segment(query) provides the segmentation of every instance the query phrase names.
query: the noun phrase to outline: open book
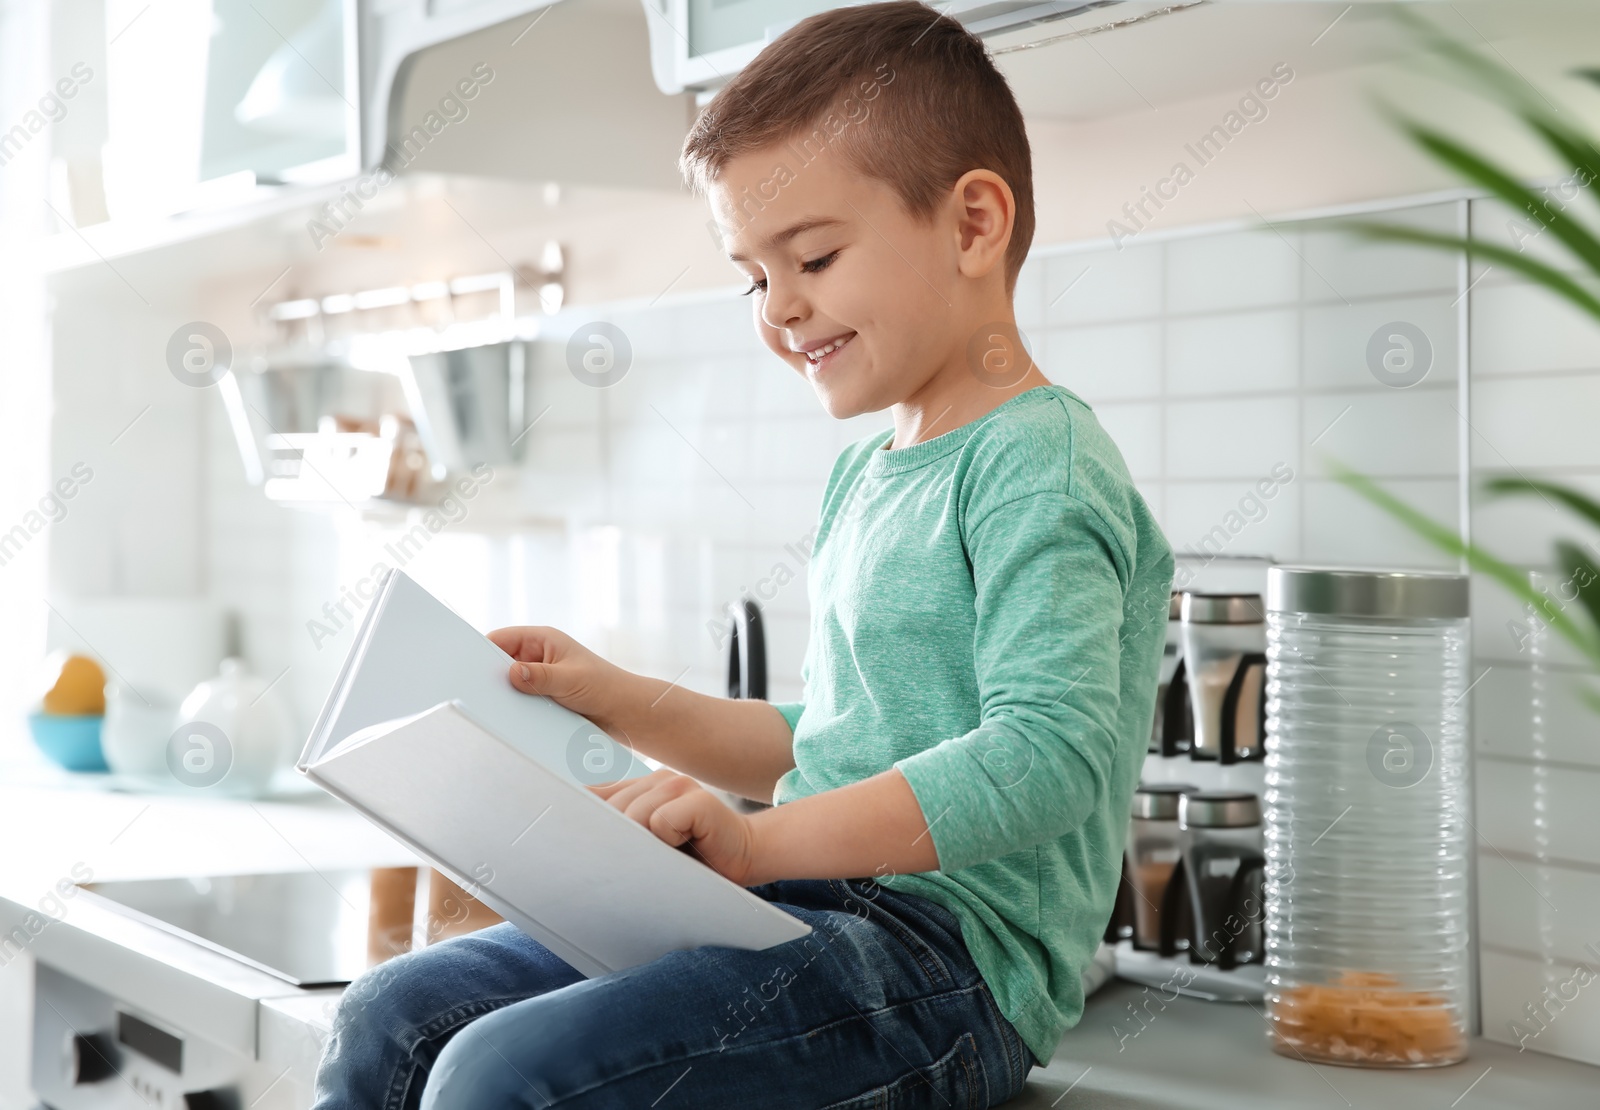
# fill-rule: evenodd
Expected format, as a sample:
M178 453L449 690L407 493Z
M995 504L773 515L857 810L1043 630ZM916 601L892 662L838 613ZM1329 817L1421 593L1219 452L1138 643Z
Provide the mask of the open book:
M811 928L721 876L685 851L673 849L585 788L585 783L623 778L614 768L623 758L595 758L604 737L583 718L545 699L522 695L507 680L511 659L401 572L389 572L298 764L303 773L428 860L433 866L585 975L598 975L652 961L670 952L709 944L757 950L803 937ZM622 770L631 776L647 769L637 760Z
M512 658L403 572L390 569L381 582L297 764L301 772L354 733L372 725L407 717L451 700L460 701L473 718L514 747L574 781L592 784L646 774L650 768L578 715L545 698L522 694L509 683Z

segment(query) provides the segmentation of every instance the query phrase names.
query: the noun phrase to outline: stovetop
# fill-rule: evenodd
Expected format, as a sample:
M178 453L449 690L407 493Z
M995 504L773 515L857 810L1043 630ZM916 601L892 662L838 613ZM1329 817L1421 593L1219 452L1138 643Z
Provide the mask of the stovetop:
M364 870L312 871L171 879L110 881L89 884L81 888L120 913L149 923L262 970L298 987L309 988L346 985L366 968L368 960L368 924L372 872Z

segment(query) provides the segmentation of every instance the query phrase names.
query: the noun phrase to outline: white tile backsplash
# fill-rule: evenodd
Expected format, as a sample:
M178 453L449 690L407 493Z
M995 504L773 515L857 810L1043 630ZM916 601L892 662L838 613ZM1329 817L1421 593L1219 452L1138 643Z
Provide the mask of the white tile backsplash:
M1166 286L1166 311L1184 314L1294 304L1300 299L1300 259L1295 244L1301 233L1294 228L1278 231L1267 230L1198 236L1175 240L1167 245Z
M1104 400L1128 400L1160 397L1162 385L1163 351L1163 324L1159 322L1089 326L1043 332L1036 358L1045 374L1054 382L1069 388L1092 405Z
M1487 949L1480 957L1480 993L1483 1035L1488 1039L1532 1051L1548 1053L1600 1065L1600 993L1592 984L1577 990L1572 983L1574 968L1570 963L1540 960ZM1529 1106L1540 1101L1536 1088L1531 1087L1523 1094ZM1530 1019L1527 1010L1531 1005L1546 1015L1536 1022ZM1591 969L1595 962L1592 954L1582 962Z
M1482 853L1477 869L1481 896L1480 928L1483 943L1544 959L1592 962L1597 956L1584 951L1586 946L1600 941L1600 872L1504 858L1491 850Z
M1540 288L1521 282L1498 284L1492 277L1485 280L1472 294L1471 338L1474 374L1480 376L1545 371L1600 371L1600 331L1593 318Z
M1163 309L1163 251L1160 244L1111 250L1044 255L1044 322L1047 327L1159 316Z
M1162 474L1162 407L1155 403L1106 403L1093 406L1099 421L1117 444L1133 479L1158 479Z
M1556 501L1540 495L1491 496L1475 492L1473 507L1473 526L1487 537L1493 537L1496 551L1501 557L1520 564L1543 564L1553 562L1553 544L1558 539L1596 539L1592 533L1585 533L1576 515ZM1570 472L1561 474L1561 483L1600 503L1600 468L1593 472ZM1600 561L1600 550L1592 556Z
M1042 260L1037 255L1030 255L1021 267L1013 293L1013 303L1018 327L1022 332L1031 334L1044 326L1044 269Z
M1339 482L1307 479L1300 483L1304 517L1304 560L1374 567L1415 568L1455 571L1456 561L1421 539ZM1384 480L1384 488L1419 510L1450 527L1457 527L1457 485L1454 479L1402 480Z
M1280 461L1297 470L1302 440L1298 402L1292 393L1259 397L1232 398L1223 400L1169 402L1167 406L1166 471L1169 480L1234 479L1250 482L1267 475Z
M1525 604L1497 581L1482 574L1473 574L1471 585L1471 603L1475 626L1474 654L1479 662L1529 664L1536 650L1542 663L1549 666L1581 668L1586 665L1584 658L1575 646L1554 631L1539 637L1537 643L1528 639L1528 632L1535 628ZM1484 539L1487 544L1493 545L1492 539Z
M1477 785L1477 826L1480 842L1490 847L1486 850L1545 861L1574 863L1583 866L1600 867L1600 808L1592 802L1600 791L1600 772L1570 767L1483 759Z
M581 353L579 357L580 374L570 369L567 340L562 338L547 338L531 345L528 366L529 375L525 416L530 422L537 418L538 435L530 431L528 443L533 444L549 429L571 428L592 429L600 419L605 391L587 382L581 374Z
M1170 486L1171 506L1162 526L1175 552L1208 558L1223 554L1230 556L1269 556L1279 562L1294 562L1300 557L1300 500L1292 486L1266 486L1273 491L1270 497L1264 496L1254 481L1187 482Z
M746 414L746 418L755 419L804 413L822 413L820 403L811 384L800 374L763 347L753 361L746 361L745 370L752 387L752 407ZM886 425L887 416L876 418Z
M1473 202L1471 222L1474 237L1524 254L1528 257L1568 272L1581 273L1584 265L1552 234L1540 228L1524 213L1516 211L1495 200L1483 200ZM1592 193L1592 186L1586 190L1565 190L1568 195L1562 197L1561 190L1553 190L1547 194L1554 203L1563 207L1584 192Z
M1339 301L1361 297L1399 297L1422 291L1448 291L1451 299L1457 294L1457 258L1451 253L1362 240L1340 226L1344 221L1326 221L1305 229L1300 246L1307 272L1304 295L1307 302ZM1459 204L1447 203L1385 211L1361 219L1446 234L1459 234Z
M1600 769L1600 715L1582 700L1581 689L1600 690L1600 681L1582 668L1537 666L1525 651L1518 662L1504 661L1479 664L1478 681L1472 692L1475 741L1479 754L1517 761L1554 762ZM1513 646L1526 632L1480 625L1476 634L1480 650L1497 636L1505 647Z
M1332 459L1368 475L1409 477L1432 476L1454 478L1459 469L1458 446L1461 428L1456 391L1418 386L1407 390L1382 389L1321 395L1309 394L1303 399L1303 427L1308 428L1307 477L1332 477Z
M1452 304L1456 293L1422 297L1398 297L1308 306L1303 314L1304 384L1307 389L1371 388L1374 384L1394 389L1396 380L1409 381L1413 360L1428 359L1426 374L1413 387L1454 385L1458 378L1457 308ZM1385 327L1396 323L1409 324L1420 330L1428 346L1425 353L1409 334L1402 340L1391 339L1396 330ZM1404 378L1385 367L1384 354L1392 350L1399 353L1390 363L1406 366ZM1369 352L1381 329L1378 347L1376 360Z
M1293 391L1299 380L1299 321L1296 309L1270 311L1227 313L1172 320L1166 324L1166 392L1172 397L1184 396Z
M1590 373L1553 377L1500 378L1474 381L1472 397L1473 453L1474 471L1506 473L1529 468L1583 468L1600 471L1600 436L1597 432L1597 416L1600 412L1600 369Z
M819 413L807 416L775 418L763 423L760 433L751 437L749 464L745 472L756 482L806 482L829 470L838 453L830 424L825 415Z

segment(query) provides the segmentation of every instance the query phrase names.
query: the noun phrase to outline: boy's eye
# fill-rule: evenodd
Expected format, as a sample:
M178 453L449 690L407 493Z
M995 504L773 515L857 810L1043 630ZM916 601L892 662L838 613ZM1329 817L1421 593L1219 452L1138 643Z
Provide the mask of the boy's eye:
M804 273L815 273L827 268L837 257L840 252L836 250L828 254L802 264L801 268Z
M816 259L804 262L800 266L801 271L805 273L816 273L825 269L835 261L840 252L836 250ZM747 296L757 292L763 292L767 290L768 284L765 279L752 279L752 285L742 294Z

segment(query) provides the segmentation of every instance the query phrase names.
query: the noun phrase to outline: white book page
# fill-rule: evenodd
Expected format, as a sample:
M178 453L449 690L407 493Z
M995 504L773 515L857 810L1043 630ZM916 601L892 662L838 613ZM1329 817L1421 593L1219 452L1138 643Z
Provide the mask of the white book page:
M649 772L649 766L581 717L546 698L523 694L510 684L509 669L514 661L472 626L402 572L393 569L385 579L300 759L302 771L359 730L422 712L447 701L459 701L474 718L507 743L574 782L591 783L633 777Z

